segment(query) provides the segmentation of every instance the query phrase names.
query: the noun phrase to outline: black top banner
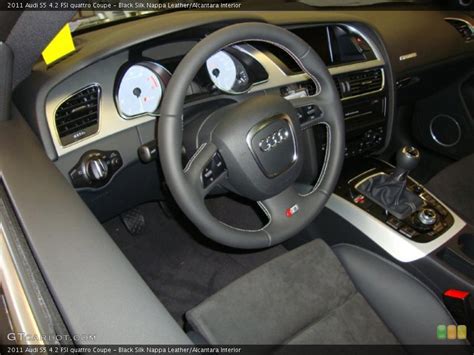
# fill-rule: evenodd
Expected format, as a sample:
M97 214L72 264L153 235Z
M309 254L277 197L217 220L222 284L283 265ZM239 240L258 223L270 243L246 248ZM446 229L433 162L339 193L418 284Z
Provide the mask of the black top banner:
M245 0L241 1L225 0L107 0L0 0L0 11L69 11L73 10L80 11L159 11L200 10L270 10L274 11L309 10L332 10L336 9L353 10L406 10L410 11L423 10L457 10L474 11L474 0L265 0Z

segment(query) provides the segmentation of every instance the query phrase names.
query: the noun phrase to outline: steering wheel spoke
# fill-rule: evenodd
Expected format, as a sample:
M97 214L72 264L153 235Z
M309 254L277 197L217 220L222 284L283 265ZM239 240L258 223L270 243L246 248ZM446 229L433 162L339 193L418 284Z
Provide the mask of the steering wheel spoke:
M304 202L304 197L300 196L293 185L291 185L279 194L263 201L258 201L259 206L265 213L269 220L268 224L263 229L270 235L273 245L282 241L280 239L283 234L282 231L290 229L295 229L302 223L299 223L305 216L304 210L302 210Z
M202 144L188 162L184 170L185 176L188 181L201 196L203 198L224 178L227 172L225 163L216 146L211 142Z

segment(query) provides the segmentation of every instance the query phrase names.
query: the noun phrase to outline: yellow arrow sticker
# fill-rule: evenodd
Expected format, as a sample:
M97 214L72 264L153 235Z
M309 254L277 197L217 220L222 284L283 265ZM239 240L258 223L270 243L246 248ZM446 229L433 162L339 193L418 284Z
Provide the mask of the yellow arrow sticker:
M46 64L48 65L62 58L75 50L74 44L70 29L69 24L66 24L58 33L43 51L42 56Z

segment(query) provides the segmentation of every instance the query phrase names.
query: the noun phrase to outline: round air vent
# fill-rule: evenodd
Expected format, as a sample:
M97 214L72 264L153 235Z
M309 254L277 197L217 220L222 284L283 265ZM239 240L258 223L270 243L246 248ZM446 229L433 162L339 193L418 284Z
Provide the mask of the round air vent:
M471 0L458 0L459 4L464 7L468 7L472 5L473 3L473 1Z
M458 122L453 117L444 114L440 114L432 118L430 122L430 133L434 141L440 145L446 147L453 147L460 141L461 137L461 128Z

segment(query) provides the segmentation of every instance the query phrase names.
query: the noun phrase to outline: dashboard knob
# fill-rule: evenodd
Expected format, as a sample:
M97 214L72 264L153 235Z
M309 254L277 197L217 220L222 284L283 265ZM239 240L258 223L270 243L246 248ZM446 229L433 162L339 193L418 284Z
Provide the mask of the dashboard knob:
M108 168L107 164L103 159L99 158L92 158L87 164L87 174L90 180L97 181L103 180L103 179L107 178L108 174Z
M430 226L435 224L437 220L437 215L435 211L433 209L429 208L425 208L419 212L418 217L419 220L423 225Z

